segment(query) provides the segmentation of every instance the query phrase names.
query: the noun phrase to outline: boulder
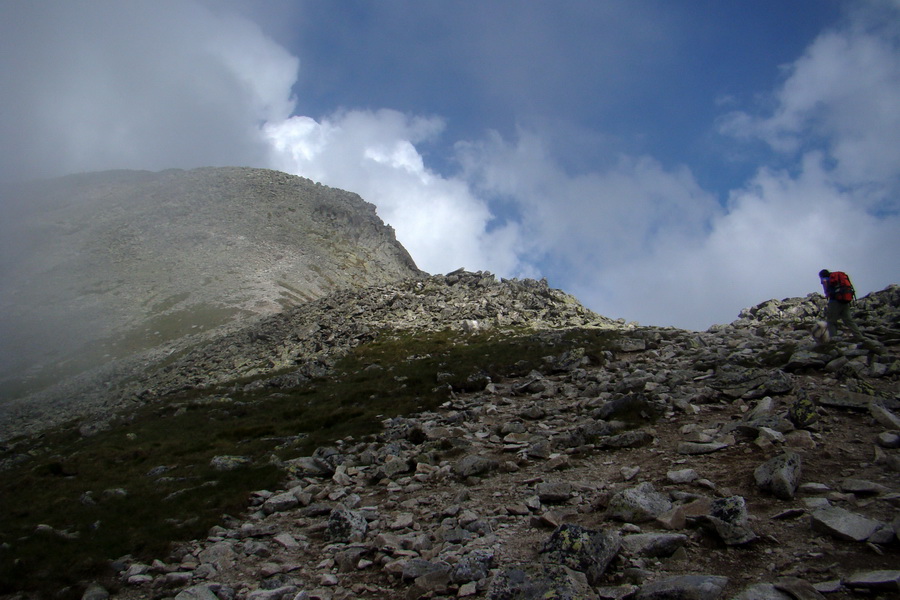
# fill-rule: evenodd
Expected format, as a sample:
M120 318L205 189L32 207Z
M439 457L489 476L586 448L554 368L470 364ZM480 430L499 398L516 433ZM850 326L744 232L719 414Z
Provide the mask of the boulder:
M545 598L555 598L561 600L599 600L596 594L587 581L586 575L562 565L543 563L518 563L502 568L493 578L487 594L488 600L537 600Z
M711 504L709 514L705 517L706 521L712 524L715 530L724 543L730 546L743 545L753 541L758 537L749 526L749 516L744 498L740 496L734 496L715 500Z
M472 476L482 475L491 471L496 470L499 466L498 461L474 454L465 457L456 462L453 466L453 470L459 477L464 478Z
M799 454L792 452L786 452L769 460L754 471L754 476L756 483L761 489L769 491L778 498L785 500L789 500L793 498L800 482L802 467L802 460Z
M592 586L597 584L609 564L619 551L621 541L618 533L611 530L600 531L587 529L577 525L562 525L555 530L541 548L542 561L563 565L573 570L584 573Z
M668 496L656 491L652 484L646 482L634 487L618 492L610 500L606 514L607 518L636 523L649 521L666 512L672 508L672 503Z
M219 600L209 585L196 585L181 591L175 596L175 600Z
M345 543L362 541L366 536L368 529L368 525L364 515L360 512L350 510L344 504L338 504L332 511L329 516L325 534L327 539L333 542L341 542Z

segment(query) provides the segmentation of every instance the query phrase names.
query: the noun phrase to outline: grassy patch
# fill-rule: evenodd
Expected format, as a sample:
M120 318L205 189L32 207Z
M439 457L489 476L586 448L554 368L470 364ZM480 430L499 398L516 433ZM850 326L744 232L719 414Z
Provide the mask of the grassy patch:
M375 341L359 347L336 364L333 375L290 390L264 388L244 393L227 393L225 388L169 396L124 417L110 428L91 437L80 437L74 424L4 450L2 458L27 455L31 458L5 471L0 482L0 594L30 589L50 594L102 573L110 560L128 554L143 561L167 556L171 542L201 537L225 515L243 512L250 491L278 487L285 475L270 460L273 455L283 460L311 454L315 448L352 436L356 438L379 433L383 419L433 409L448 399L450 392L482 389L487 378L497 381L546 367L546 356L557 356L571 348L584 348L586 356L601 357L615 333L590 329L551 334L522 331L494 331L467 336L450 330L431 333L382 332ZM212 468L211 458L222 455L244 456L252 461L248 466L225 472Z

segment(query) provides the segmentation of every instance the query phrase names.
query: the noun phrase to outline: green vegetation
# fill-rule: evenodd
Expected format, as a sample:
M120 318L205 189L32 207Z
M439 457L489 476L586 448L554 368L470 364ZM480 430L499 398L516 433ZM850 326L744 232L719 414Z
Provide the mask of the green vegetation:
M483 389L487 376L496 381L544 367L546 358L578 347L597 361L618 333L600 330L573 330L565 332L496 331L467 336L450 330L430 333L382 332L374 342L359 347L336 364L333 375L290 390L263 389L245 393L228 393L225 388L165 397L115 422L111 428L86 438L78 434L76 422L33 440L16 440L0 454L6 462L28 456L3 472L0 485L0 594L29 589L55 596L60 589L72 586L72 597L78 597L77 583L104 574L110 560L129 554L136 559L166 558L171 542L201 537L226 514L237 515L245 509L250 491L279 487L285 474L272 462L311 454L315 448L352 436L357 439L378 433L383 419L433 409L448 399L450 392ZM247 456L253 463L231 471L218 471L209 464L213 456Z

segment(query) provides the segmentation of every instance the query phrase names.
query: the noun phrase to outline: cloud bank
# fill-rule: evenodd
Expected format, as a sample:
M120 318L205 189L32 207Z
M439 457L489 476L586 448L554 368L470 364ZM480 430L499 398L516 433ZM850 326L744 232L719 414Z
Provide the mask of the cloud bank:
M112 0L75 0L64 2L3 2L0 23L0 103L5 108L0 118L0 179L36 177L103 169L128 168L154 170L176 167L263 165L269 148L259 133L260 122L286 119L295 108L291 89L297 77L299 60L269 38L253 22L228 14L218 14L200 4L173 0L153 2L119 2Z
M303 114L303 59L269 37L251 17L267 3L253 5L240 16L225 4L186 1L6 3L0 21L0 71L8 84L0 88L0 102L11 109L0 117L0 179L115 168L155 169L217 165L268 166L355 192L375 205L421 268L434 274L464 267L510 277L545 277L603 315L654 324L700 329L734 319L741 308L775 297L802 295L818 289L816 274L820 268L848 270L860 292L869 292L900 280L900 202L900 110L900 9L893 3L860 4L838 25L822 33L784 69L774 89L759 91L760 104L709 119L721 141L737 155L756 159L754 175L725 191L704 189L689 165L644 152L614 151L600 164L573 169L552 114L520 124L514 132L486 131L463 140L449 138L448 116L391 108L336 107L322 115ZM573 137L604 138L604 131L575 131ZM624 63L613 61L616 74L631 72ZM526 71L508 71L513 81Z

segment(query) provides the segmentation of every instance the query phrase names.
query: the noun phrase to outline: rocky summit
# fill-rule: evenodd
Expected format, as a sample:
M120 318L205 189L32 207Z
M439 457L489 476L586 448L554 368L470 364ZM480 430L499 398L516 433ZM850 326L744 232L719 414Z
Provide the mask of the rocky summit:
M778 600L896 598L900 591L900 360L900 285L858 299L853 309L866 340L843 337L818 346L808 331L824 309L821 295L772 301L744 310L733 323L695 332L610 321L583 308L573 298L538 281L498 280L488 273L459 272L335 293L186 352L110 390L106 415L84 406L79 437L69 447L93 459L68 459L43 441L12 440L5 448L6 469L36 478L37 462L49 473L40 482L77 483L101 454L90 445L106 436L116 448L108 467L123 474L137 461L137 478L56 501L60 512L86 513L91 523L79 528L69 516L4 535L0 556L7 574L28 563L16 554L36 540L56 548L86 548L134 496L166 490L159 507L193 495L200 506L228 482L264 465L278 472L271 486L247 490L240 504L195 538L178 541L156 555L140 547L109 558L107 573L72 578L55 594L90 599L250 600L472 598L492 599ZM253 407L279 398L291 400L294 411L337 380L351 382L327 401L338 406L355 393L345 420L371 402L399 402L414 388L415 401L438 401L401 414L381 409L377 432L337 436L299 451L303 437L275 432L294 412L269 413L269 428L254 429ZM164 415L170 433L193 414L192 442L236 439L189 469L189 448L161 457L166 442L140 446L153 433L132 417L142 407ZM232 439L216 428L234 412L243 431ZM384 350L351 367L344 359L371 347ZM520 341L511 358L499 358L499 348L513 338ZM116 533L124 536L145 518L135 513ZM253 454L254 445L268 435L273 449ZM471 353L478 368L458 367ZM43 579L62 579L50 568L43 568ZM33 593L24 589L8 597L27 598Z

